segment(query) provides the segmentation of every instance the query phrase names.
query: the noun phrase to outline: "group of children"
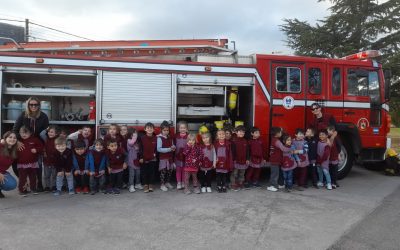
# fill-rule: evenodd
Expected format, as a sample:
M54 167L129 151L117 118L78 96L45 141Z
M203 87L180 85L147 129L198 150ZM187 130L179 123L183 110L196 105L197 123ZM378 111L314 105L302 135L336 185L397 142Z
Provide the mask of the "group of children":
M217 130L214 141L209 131L199 134L189 133L187 123L182 121L178 125L178 130L174 137L170 135L170 124L164 120L160 127L160 134L154 135L155 127L151 122L144 125L144 134L140 135L136 129L111 124L104 138L95 140L90 127L86 126L72 134L61 133L58 127L51 126L40 134L41 139L33 137L29 128L22 126L19 131L22 145L18 154L17 167L19 171L19 193L25 197L28 192L28 185L33 194L37 194L36 186L37 170L43 154L43 175L45 191L53 191L56 196L60 195L65 185L69 194L82 193L94 195L98 192L113 194L120 194L120 189L125 185L129 188L129 192L135 192L138 188L146 193L154 191L154 180L158 168L161 191L167 191L175 188L171 183L173 169L176 173L176 189L181 190L186 194L195 193L212 193L211 182L215 172L218 192L227 192L228 187L235 191L245 188L260 187L259 181L261 169L266 163L264 152L265 148L260 138L260 130L254 126L250 131L250 139L245 139L246 129L243 125L236 127L233 134L229 129ZM269 191L276 191L284 183L287 191L291 191L293 186L293 173L296 173L297 190L307 186L307 176L311 175L314 187L324 186L324 175L326 187L330 189L337 187L336 176L339 144L338 146L334 126L319 132L319 142L314 138L313 129L308 129L305 134L301 129L297 129L294 141L287 135L282 135L282 129L274 127L271 131L271 144L270 153L271 173ZM192 180L193 191L189 188ZM318 171L318 182L316 175Z
M285 191L289 192L293 190L293 182L296 181L296 190L301 191L308 186L308 179L312 179L312 185L316 188L325 186L329 190L337 188L339 186L337 182L337 175L339 159L339 155L341 146L334 126L328 126L328 129L323 129L318 132L318 139L315 135L314 129L308 128L304 134L304 129L296 129L295 136L293 139L287 134L283 135L283 129L275 126L271 130L271 141L270 154L271 172L270 181L271 185L267 189L271 191L277 191L279 184L279 180L285 187Z

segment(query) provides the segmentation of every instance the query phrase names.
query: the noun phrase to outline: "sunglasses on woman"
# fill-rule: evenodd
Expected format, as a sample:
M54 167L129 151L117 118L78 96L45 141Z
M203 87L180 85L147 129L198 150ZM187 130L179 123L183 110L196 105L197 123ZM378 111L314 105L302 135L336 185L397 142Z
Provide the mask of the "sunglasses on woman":
M29 106L32 107L39 107L39 104L30 103Z

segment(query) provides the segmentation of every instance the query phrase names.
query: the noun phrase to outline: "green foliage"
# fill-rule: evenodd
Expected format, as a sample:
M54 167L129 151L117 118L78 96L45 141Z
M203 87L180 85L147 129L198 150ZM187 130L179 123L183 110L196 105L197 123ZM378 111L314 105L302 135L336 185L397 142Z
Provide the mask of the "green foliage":
M390 69L393 75L393 79L400 79L400 0L389 0L384 2L376 0L329 0L333 5L329 8L331 15L322 20L320 20L314 25L295 19L284 19L284 23L279 27L287 36L286 44L299 55L338 58L361 51L371 49L379 49L382 55L379 60L382 64L384 69ZM400 127L400 81L391 86L391 98L390 105L393 122ZM320 2L325 0L317 0Z

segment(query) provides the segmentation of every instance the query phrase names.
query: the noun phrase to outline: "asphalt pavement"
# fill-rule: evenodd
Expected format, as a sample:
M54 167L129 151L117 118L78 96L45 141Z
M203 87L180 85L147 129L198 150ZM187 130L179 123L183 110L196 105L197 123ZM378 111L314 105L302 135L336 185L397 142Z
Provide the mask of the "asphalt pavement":
M392 196L400 188L400 177L386 177L380 173L354 167L348 177L340 182L341 186L336 190L316 189L310 188L302 192L298 191L290 193L266 191L265 186L260 189L245 190L237 192L186 195L175 190L164 193L158 189L153 193L146 194L142 192L128 193L125 189L120 196L99 194L93 196L80 194L71 196L67 194L57 197L50 194L40 194L36 196L19 197L16 191L5 193L7 197L0 200L0 249L175 249L328 249L354 249L351 244L373 249L374 245L363 245L364 239L376 234L365 230L366 237L352 238L363 234L363 223L367 223L367 228L376 228L377 233L389 223L396 221L386 218L386 207L397 206L398 196ZM380 220L376 222L374 213L382 215ZM376 249L392 249L389 242L385 247ZM393 210L389 210L390 218L396 215ZM396 234L385 234L389 239ZM386 224L381 226L378 222Z

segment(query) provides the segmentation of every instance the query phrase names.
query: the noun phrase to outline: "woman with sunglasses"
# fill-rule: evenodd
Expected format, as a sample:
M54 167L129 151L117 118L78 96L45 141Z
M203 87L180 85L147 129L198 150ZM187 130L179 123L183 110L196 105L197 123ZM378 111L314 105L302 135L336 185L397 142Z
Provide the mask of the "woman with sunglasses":
M26 108L16 120L12 130L18 135L19 131L22 126L27 126L32 133L32 136L36 137L40 139L40 133L44 130L48 128L49 124L49 118L45 113L41 111L39 98L34 97L30 97L26 102ZM38 185L37 190L40 191L42 190L42 167L39 163L40 168L38 170ZM18 173L17 169L16 164L13 164L13 170L18 177ZM22 149L23 145L21 142L17 142L17 146L19 150Z
M336 121L334 117L331 114L323 113L322 112L320 104L314 102L311 106L311 110L314 117L313 121L310 123L308 128L313 128L317 133L315 134L318 134L320 130L327 129L328 126L332 126L336 127Z

